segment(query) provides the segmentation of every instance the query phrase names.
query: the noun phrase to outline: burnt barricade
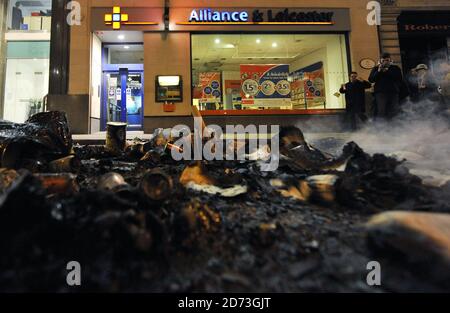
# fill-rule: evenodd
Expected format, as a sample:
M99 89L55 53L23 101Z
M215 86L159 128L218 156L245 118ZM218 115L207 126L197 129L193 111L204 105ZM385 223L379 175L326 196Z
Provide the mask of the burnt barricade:
M32 116L25 124L20 124L5 122L0 122L0 143L1 165L4 168L9 168L16 169L25 168L35 172L41 172L46 170L49 163L53 161L67 156L72 153L72 138L67 120L66 113L54 111L41 113Z

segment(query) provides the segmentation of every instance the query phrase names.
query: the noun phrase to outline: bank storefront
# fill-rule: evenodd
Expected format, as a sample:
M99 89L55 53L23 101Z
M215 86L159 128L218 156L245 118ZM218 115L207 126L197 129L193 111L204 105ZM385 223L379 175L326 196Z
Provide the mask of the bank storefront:
M257 7L197 7L192 6L114 7L90 7L89 52L89 87L79 81L81 59L72 53L81 49L71 42L71 66L69 86L69 93L80 95L89 90L89 132L102 131L108 121L121 121L129 123L129 129L150 131L157 127L168 127L177 123L186 123L191 113L191 106L196 106L208 119L222 123L237 121L244 123L261 123L261 117L292 122L303 116L323 116L340 114L345 111L345 102L338 92L341 85L346 82L353 64L360 64L351 58L351 8L283 7ZM72 30L72 37L81 35L82 31L75 26ZM369 35L370 45L377 46L376 37ZM363 55L369 59L378 54L376 49L372 55ZM359 68L363 77L366 69Z
M3 105L0 115L6 120L17 122L24 122L32 115L44 110L43 99L48 94L49 80L50 48L50 41L52 21L52 0L30 1L9 0L2 4L7 12L3 15L5 26L4 41L6 45L4 52L4 65L2 89L3 91L2 100Z

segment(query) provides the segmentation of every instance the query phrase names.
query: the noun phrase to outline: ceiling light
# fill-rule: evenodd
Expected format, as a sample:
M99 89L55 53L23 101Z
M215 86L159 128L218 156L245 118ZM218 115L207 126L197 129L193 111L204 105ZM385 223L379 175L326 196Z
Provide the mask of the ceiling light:
M217 38L216 40L215 38L215 43L218 44L221 42L219 38Z
M256 43L259 44L261 43L261 41L258 37L258 39L256 39Z
M130 47L128 46L124 46L124 49L130 49Z
M278 47L278 45L275 41L273 44L272 42L272 47L274 48Z
M120 40L124 40L125 39L125 35L118 35L118 39Z
M231 49L236 47L232 44L227 44L223 47L226 48L230 48L228 49L232 48Z

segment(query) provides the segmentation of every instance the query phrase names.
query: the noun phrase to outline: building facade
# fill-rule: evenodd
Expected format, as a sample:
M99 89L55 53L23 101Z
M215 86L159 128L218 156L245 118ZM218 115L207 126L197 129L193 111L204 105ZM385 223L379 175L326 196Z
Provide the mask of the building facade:
M337 92L342 83L347 82L349 70L357 70L362 77L368 77L370 64L378 60L379 48L377 27L368 25L366 19L368 13L365 1L320 1L281 1L270 3L266 1L81 1L82 25L71 27L68 97L63 101L50 101L55 108L68 103L77 108L73 114L73 120L87 122L84 132L102 131L108 121L126 120L132 129L142 129L148 132L157 127L169 127L180 123L190 125L191 105L196 105L209 122L223 124L293 123L316 116L324 120L318 124L329 125L345 108L344 100ZM176 76L183 87L160 85L160 76Z
M402 66L405 74L411 69L420 63L428 65L433 71L440 61L449 59L450 53L450 2L445 0L385 0L382 11L382 23L379 28L380 46L381 50L390 52L397 63Z
M4 112L3 111L4 89L4 83L6 63L6 43L5 36L6 28L7 6L7 2L2 2L0 5L0 112Z
M0 64L0 85L1 89L0 96L0 115L3 119L21 123L27 120L29 116L44 110L44 98L48 94L49 86L50 40L52 24L52 0L30 1L10 0L1 2L0 13L2 17L0 28L2 40L0 46L1 57Z
M50 87L58 85L48 96L48 108L67 111L74 133L93 133L104 130L108 121L126 121L131 129L150 131L158 127L170 127L177 124L192 124L191 114L192 106L196 106L210 124L296 124L307 123L318 129L329 130L338 128L340 117L345 110L345 102L338 92L340 85L347 81L349 72L353 70L366 79L371 68L376 65L381 51L391 52L396 62L406 68L418 61L428 62L419 56L415 59L406 55L410 49L399 29L401 20L407 21L411 10L428 13L435 10L445 15L450 9L448 0L388 0L382 1L382 26L367 23L368 9L366 0L281 1L233 0L228 1L150 0L79 0L81 7L80 25L74 25L56 40L52 52L57 57L63 56L50 71ZM431 27L439 30L439 36L449 37L444 22ZM61 6L60 27L64 26L66 10ZM411 28L426 30L426 26L415 25ZM444 59L442 46L438 54Z

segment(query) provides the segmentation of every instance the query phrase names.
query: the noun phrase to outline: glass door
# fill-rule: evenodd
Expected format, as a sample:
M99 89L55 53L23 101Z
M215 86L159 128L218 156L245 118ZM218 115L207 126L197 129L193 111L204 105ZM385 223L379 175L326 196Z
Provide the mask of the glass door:
M126 112L128 124L129 128L142 129L142 121L143 111L142 113L143 105L142 107L143 99L143 94L142 73L128 73L126 81Z
M106 80L107 88L106 86L108 96L107 99L107 107L106 105L107 113L107 122L118 122L122 121L121 112L122 114L122 95L121 82L121 78L118 72L110 73L106 74Z
M108 72L104 74L105 87L104 96L106 93L106 123L109 122L127 122L129 130L142 130L143 110L143 72L129 72L128 69L121 69L117 72Z

